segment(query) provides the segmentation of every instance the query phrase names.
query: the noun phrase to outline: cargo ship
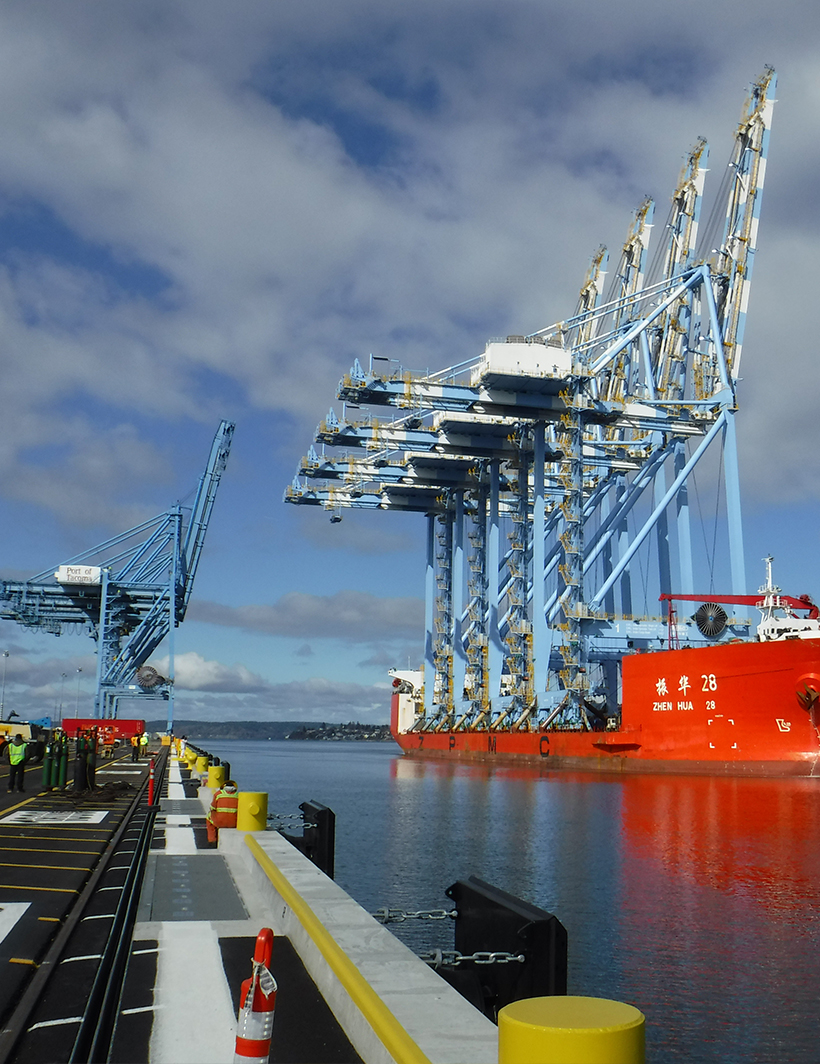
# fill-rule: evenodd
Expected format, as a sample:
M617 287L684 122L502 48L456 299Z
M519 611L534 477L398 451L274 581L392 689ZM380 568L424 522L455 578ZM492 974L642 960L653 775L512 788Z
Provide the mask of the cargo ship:
M473 759L547 759L553 767L623 771L674 771L760 775L820 776L820 621L817 608L807 595L797 599L782 595L772 581L772 558L767 559L767 581L754 605L762 612L755 639L626 655L622 661L622 704L620 712L603 719L599 716L589 730L414 730L423 716L423 670L392 670L391 733L406 754ZM704 603L707 612L719 618L723 608L715 601ZM747 596L725 596L722 601L736 602Z

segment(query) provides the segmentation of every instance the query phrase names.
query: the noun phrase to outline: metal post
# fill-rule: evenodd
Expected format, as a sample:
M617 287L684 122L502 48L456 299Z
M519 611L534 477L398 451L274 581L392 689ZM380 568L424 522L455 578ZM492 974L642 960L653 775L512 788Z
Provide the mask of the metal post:
M5 695L6 673L7 660L9 656L9 652L4 650L2 654L3 662L2 685L2 691L0 694L0 721L4 721L4 699Z
M493 699L499 699L503 662L503 648L499 628L499 559L500 540L499 517L499 459L494 459L490 465L489 523L486 552L488 609L489 671L488 696L491 704Z
M168 676L168 705L166 730L168 735L173 732L174 708L174 646L175 640L174 636L176 620L176 569L177 551L179 543L179 517L178 515L176 532L172 549L172 558L169 577L169 621L168 644L169 655Z
M453 707L461 706L464 700L464 694L467 660L464 648L463 633L464 574L464 491L458 490L454 493L455 503L455 518L452 551L452 641L453 663Z
M671 593L671 578L668 525L666 509L659 514L655 529L658 561L659 588L661 593ZM666 494L666 479L665 468L662 463L657 472L654 483L654 501L656 506ZM659 442L659 447L663 445Z
M75 708L75 719L79 718L78 717L79 693L81 674L83 672L82 668L77 668L77 690Z
M546 691L550 649L550 643L545 614L545 520L546 516L545 499L545 440L543 423L536 423L533 428L534 444L533 488L532 551L532 614L533 636L533 694L536 699Z
M688 495L688 482L683 482L676 498L677 514L677 531L681 592L685 594L694 594L694 586L693 567ZM686 453L685 444L681 442L675 446L674 463L675 475L678 476L686 463Z
M68 674L62 671L61 675L60 701L59 704L59 721L61 724L63 717L63 708L64 686Z
M424 715L427 720L432 714L436 670L434 625L436 590L435 577L435 543L436 515L430 512L427 516L427 554L425 584L425 633L424 656Z
M725 411L723 443L724 452L725 486L729 540L732 593L738 595L746 593L746 583L738 460L735 419L735 410Z
M97 640L96 693L95 692L94 715L97 719L104 717L104 696L101 689L103 675L107 665L107 635L106 631L108 615L108 591L110 572L109 568L103 568L101 572L101 591L99 620Z

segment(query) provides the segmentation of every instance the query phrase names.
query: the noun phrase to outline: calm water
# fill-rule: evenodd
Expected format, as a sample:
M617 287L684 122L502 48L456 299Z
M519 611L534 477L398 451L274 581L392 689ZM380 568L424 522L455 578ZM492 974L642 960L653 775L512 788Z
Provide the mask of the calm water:
M456 880L474 874L556 914L569 931L569 993L624 999L644 1010L652 1062L816 1062L818 1058L818 989L820 973L820 780L761 780L685 777L621 777L406 761L392 744L267 742L222 742L211 751L229 760L241 789L268 791L270 812L296 813L300 802L312 798L333 808L337 817L336 880L370 912L383 906L411 909L450 907L443 890ZM450 922L392 925L414 949L453 948Z

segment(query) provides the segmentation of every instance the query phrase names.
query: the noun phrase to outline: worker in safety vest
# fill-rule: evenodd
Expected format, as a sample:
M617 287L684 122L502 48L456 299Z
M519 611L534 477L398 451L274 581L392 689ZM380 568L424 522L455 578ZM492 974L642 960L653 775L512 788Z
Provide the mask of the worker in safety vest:
M238 794L237 786L234 781L230 780L214 793L211 806L206 819L208 842L216 846L218 839L218 829L222 827L235 829L237 822Z
M138 760L140 751L140 738L138 734L133 734L130 740L132 748L131 757L132 762L136 762Z
M147 754L148 741L148 735L144 731L140 737L141 754Z
M10 763L10 769L8 785L9 794L15 789L19 792L24 792L24 772L27 744L21 734L16 734L14 738L8 745L8 751Z

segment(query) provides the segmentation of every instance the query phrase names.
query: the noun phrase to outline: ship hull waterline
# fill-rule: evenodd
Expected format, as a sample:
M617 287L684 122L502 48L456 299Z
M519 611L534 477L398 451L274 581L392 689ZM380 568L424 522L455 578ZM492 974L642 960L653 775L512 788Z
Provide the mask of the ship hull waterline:
M623 700L620 729L614 731L504 730L417 731L410 728L415 711L410 694L393 693L391 717L392 735L407 756L485 762L541 764L552 769L617 772L661 772L771 776L820 776L820 639L791 639L764 643L737 643L628 655L623 660Z

